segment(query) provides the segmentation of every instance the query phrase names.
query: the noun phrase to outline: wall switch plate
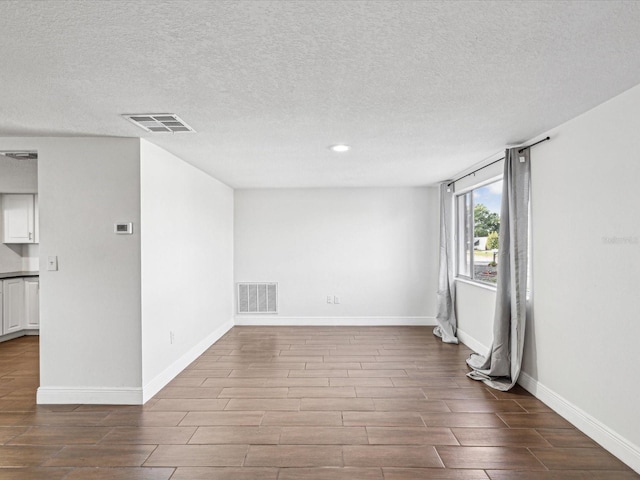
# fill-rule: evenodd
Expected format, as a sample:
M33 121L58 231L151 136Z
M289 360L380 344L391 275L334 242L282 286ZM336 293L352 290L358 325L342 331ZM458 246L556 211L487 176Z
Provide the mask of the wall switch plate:
M340 304L340 297L336 296L334 296L334 299L333 303L336 304Z
M333 297L331 296L327 296L327 300L326 300L328 304L332 304L333 302Z
M57 271L58 269L58 261L57 256L48 256L47 261L47 270L50 271Z

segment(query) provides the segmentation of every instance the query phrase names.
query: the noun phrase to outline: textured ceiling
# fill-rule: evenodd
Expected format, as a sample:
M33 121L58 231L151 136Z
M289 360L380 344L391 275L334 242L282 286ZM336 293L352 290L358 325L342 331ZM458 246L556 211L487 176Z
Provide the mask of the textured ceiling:
M512 144L527 140L640 83L640 2L636 1L269 1L5 1L0 1L0 136L57 136L98 135L146 138L234 187L290 187L427 185L446 178ZM148 134L118 115L125 113L175 113L197 130L197 134ZM353 147L347 154L332 153L326 147L343 141Z

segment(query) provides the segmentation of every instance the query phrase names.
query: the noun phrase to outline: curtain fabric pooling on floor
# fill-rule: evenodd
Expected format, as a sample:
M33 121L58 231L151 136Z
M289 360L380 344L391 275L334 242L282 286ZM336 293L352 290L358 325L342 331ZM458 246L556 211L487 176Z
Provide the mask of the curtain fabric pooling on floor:
M527 312L528 255L530 184L530 167L529 148L520 152L518 148L510 148L505 153L503 188L501 208L501 226L499 234L498 277L493 333L493 341L487 357L474 353L467 360L467 364L474 370L467 375L473 379L481 381L493 388L504 391L511 389L517 381L521 368Z
M455 311L455 283L453 233L453 195L450 181L440 184L440 245L439 268L439 278L437 300L437 311L436 320L438 325L433 330L434 335L440 337L444 343L458 344L458 340L456 336L457 322Z

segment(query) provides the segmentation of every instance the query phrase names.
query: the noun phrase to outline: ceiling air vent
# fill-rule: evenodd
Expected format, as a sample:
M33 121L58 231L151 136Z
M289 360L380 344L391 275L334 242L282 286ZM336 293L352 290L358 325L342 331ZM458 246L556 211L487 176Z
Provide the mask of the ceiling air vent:
M196 132L193 128L188 125L175 114L126 114L121 115L146 131L152 133L171 133Z
M37 152L33 151L0 151L0 155L1 155L17 160L37 160L38 156Z

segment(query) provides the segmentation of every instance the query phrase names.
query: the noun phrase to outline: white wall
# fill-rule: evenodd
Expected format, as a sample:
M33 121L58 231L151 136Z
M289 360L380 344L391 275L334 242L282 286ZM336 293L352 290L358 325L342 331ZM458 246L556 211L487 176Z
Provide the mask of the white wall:
M4 244L0 243L0 273L24 271L34 272L39 270L39 244Z
M475 351L483 355L487 353L492 342L493 328L493 315L495 308L496 293L495 289L472 284L458 280L456 284L456 312L458 324L458 336L460 340Z
M148 399L222 335L233 325L233 190L220 182L162 149L142 139L141 149L142 321L142 354L144 397ZM173 344L169 332L174 334Z
M637 412L637 399L640 395L640 385L636 374L638 342L640 338L640 302L638 273L640 269L640 190L637 185L640 174L640 85L557 128L542 135L551 135L551 140L532 149L533 319L528 326L522 382L529 389L635 469L640 472L640 417ZM458 298L458 310L476 312L475 319L490 326L493 308L470 297L462 290ZM470 319L465 318L464 329L470 329Z
M550 132L552 140L532 150L533 268L534 318L524 366L525 372L635 446L635 468L640 471L640 420L635 399L640 398L640 383L634 374L640 333L640 302L638 273L640 269L640 141L640 85Z
M182 368L190 357L207 347L232 325L233 277L233 190L159 148L139 139L99 138L0 138L0 150L33 149L39 152L40 259L44 266L47 256L58 255L59 272L41 270L41 338L41 386L38 392L38 403L139 403L150 396ZM121 222L133 222L134 235L115 235L114 224ZM33 265L37 249L22 247L22 265ZM169 343L169 327L175 332L175 343ZM144 238L145 257L141 255L141 238Z
M235 282L279 282L279 312L278 316L261 316L258 322L273 321L301 324L318 322L339 323L377 322L386 324L390 321L432 323L435 315L435 297L437 289L437 249L438 201L437 190L432 188L366 188L350 189L237 190L235 194ZM340 305L327 304L327 295L340 297ZM237 316L235 320L247 322L256 317Z
M22 260L21 271L39 271L39 244L26 244L22 246Z
M22 271L23 269L23 258L22 254L23 250L23 246L18 244L6 244L0 243L0 273L4 273Z
M1 138L0 149L36 149L39 154L40 253L42 258L52 255L58 255L59 271L42 271L40 275L41 289L40 370L41 386L37 394L39 403L90 403L111 398L115 402L135 402L141 393L140 278L140 238L138 232L130 236L113 234L113 223L127 221L139 225L140 199L139 140L110 138Z
M38 193L37 160L33 159L23 160L18 160L0 155L0 193Z

